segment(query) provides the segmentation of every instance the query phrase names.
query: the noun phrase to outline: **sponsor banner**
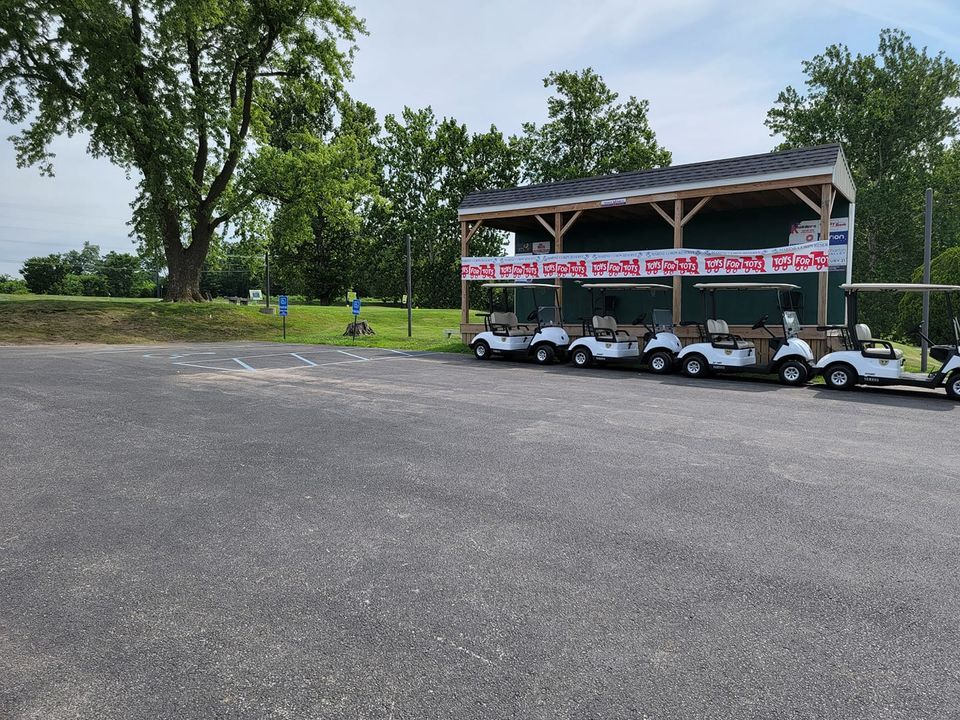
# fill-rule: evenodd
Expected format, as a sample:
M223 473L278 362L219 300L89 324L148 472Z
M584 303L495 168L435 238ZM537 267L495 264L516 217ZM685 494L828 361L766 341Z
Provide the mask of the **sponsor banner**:
M696 276L743 276L778 273L818 272L828 269L829 243L817 241L785 247L740 251L726 251L691 249L667 249L613 253L577 253L530 255L503 257L461 257L461 275L464 280L529 280L563 278L596 279L629 278L659 278L679 275Z
M847 247L849 239L849 218L844 217L830 219L829 244L829 267L831 271L842 271L846 269L847 259ZM792 224L789 236L789 245L793 246L820 240L820 220L811 220Z

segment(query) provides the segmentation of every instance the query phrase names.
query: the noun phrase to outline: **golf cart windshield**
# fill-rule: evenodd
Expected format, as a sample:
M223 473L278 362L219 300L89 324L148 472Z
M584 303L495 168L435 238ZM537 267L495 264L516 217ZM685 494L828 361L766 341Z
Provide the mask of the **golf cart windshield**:
M654 309L652 313L652 317L654 332L673 332L673 320L672 311L667 309Z
M791 310L785 310L782 315L785 338L795 338L799 337L801 326L796 312Z
M537 307L537 317L540 327L555 326L560 326L561 324L559 307L554 306Z

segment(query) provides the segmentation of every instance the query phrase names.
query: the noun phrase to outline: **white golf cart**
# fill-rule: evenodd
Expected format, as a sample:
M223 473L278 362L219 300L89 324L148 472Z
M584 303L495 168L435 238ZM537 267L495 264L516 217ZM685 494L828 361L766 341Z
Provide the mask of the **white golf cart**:
M960 400L960 356L957 349L960 344L960 323L953 308L952 295L960 291L960 286L951 285L867 283L842 285L847 301L848 326L822 326L818 328L841 339L843 349L828 353L815 364L829 388L841 390L849 389L858 384L875 385L897 385L933 388L943 385L949 397ZM930 356L941 364L939 370L929 373L911 373L904 370L903 352L887 341L873 338L869 326L858 322L857 296L863 292L928 292L945 294L953 331L953 344L934 345L924 336L930 346Z
M667 373L673 369L675 358L682 346L674 331L671 310L653 309L651 324L646 324L644 314L634 320L633 325L643 324L646 329L642 345L639 339L618 328L616 319L611 315L593 315L591 319L583 319L583 336L570 344L569 353L572 363L578 367L587 367L595 361L643 361L654 373ZM600 312L605 312L607 292L613 290L650 291L653 296L656 292L673 291L671 286L657 284L597 283L585 283L581 286L591 292L591 312L595 312L594 292L600 292Z
M801 329L796 310L784 308L782 293L800 291L799 286L783 283L701 283L693 286L701 291L704 301L705 323L691 322L681 324L698 326L700 341L683 347L678 356L682 372L689 377L702 378L713 372L743 372L759 374L777 374L783 384L797 386L804 384L814 373L814 356L809 344L798 337ZM771 360L765 364L759 364L754 343L730 332L727 322L716 317L716 292L731 291L775 291L781 316L782 338L775 335L767 326L768 315L764 315L753 325L753 329L764 329L770 336ZM707 298L711 301L711 313L707 312Z
M474 338L470 345L476 358L483 360L489 359L493 355L516 356L532 355L538 364L548 364L563 356L571 341L563 326L557 285L542 283L485 283L482 287L488 290L489 310L484 319L485 329ZM509 290L531 292L534 308L527 317L528 323L519 323L515 312L498 310L494 300L495 290L501 290L505 296ZM553 304L541 304L544 295L548 295ZM514 309L516 304L514 295Z

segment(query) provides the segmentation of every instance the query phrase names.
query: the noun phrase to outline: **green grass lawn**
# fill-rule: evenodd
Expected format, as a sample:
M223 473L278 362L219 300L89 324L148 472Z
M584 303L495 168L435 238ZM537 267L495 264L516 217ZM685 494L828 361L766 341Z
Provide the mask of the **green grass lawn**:
M281 340L281 320L278 316L261 314L256 306L236 306L223 302L188 304L165 303L150 299L85 298L25 295L0 295L0 343L131 343L185 341ZM413 336L407 337L406 309L364 304L361 316L378 334L355 339L358 346L461 352L466 349L457 337L446 338L443 331L459 327L459 309L414 309L413 314ZM291 305L287 323L287 342L352 345L352 338L341 335L352 318L349 306Z

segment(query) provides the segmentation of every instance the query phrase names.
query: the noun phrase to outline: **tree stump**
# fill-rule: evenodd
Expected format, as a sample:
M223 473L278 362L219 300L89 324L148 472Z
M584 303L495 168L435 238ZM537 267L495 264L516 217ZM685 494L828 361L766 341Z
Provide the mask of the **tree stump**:
M370 335L375 335L374 330L364 321L349 323L343 335L352 337Z

